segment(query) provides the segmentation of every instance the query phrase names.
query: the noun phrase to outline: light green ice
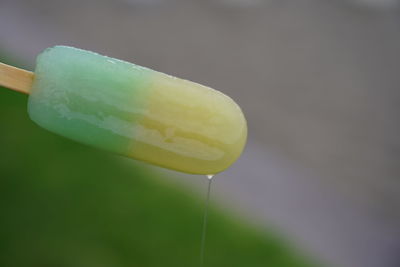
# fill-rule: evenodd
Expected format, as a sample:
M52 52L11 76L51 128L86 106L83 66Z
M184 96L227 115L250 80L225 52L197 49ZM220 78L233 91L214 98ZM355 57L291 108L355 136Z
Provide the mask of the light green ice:
M47 49L38 56L33 85L29 99L28 110L31 119L41 126L53 132L80 142L122 154L127 154L132 143L130 137L124 134L126 125L132 124L141 116L141 112L145 109L145 95L150 82L149 77L152 70L122 61L99 55L95 53L64 46L57 46Z

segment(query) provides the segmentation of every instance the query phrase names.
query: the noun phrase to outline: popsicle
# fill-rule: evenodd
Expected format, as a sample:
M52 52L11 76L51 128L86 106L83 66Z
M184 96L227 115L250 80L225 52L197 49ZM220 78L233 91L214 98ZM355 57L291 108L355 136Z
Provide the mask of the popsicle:
M40 126L50 131L79 142L166 168L193 174L216 174L226 169L238 159L245 145L247 136L247 127L245 118L240 108L232 99L218 91L202 85L175 77L127 62L80 49L64 46L57 46L46 49L38 56L34 73L12 67L4 64L0 64L0 85L29 94L28 111L30 118Z

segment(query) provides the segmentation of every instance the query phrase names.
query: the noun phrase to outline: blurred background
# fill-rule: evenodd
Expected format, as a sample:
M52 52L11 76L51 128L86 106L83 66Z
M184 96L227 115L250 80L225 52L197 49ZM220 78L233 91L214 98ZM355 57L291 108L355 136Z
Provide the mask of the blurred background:
M248 146L239 161L227 171L215 177L212 190L212 202L207 238L205 266L288 266L400 267L400 72L400 3L396 0L98 0L63 1L53 0L0 0L0 57L2 62L33 70L37 54L47 47L60 44L74 46L132 62L207 85L226 93L240 104L248 120L249 128ZM95 150L51 134L30 122L26 112L26 96L2 88L0 98L0 266L199 266L201 227L206 185L205 177L186 175L157 168Z

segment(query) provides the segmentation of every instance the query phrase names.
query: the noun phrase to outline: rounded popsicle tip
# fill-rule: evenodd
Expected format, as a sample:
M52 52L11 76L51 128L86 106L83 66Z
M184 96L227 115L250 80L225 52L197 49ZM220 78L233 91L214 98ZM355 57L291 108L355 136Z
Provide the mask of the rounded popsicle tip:
M154 96L158 100L152 99L157 106L151 113L165 122L168 121L168 126L161 131L164 135L163 143L158 145L168 147L168 151L172 152L174 156L170 155L163 155L164 160L158 164L165 167L188 173L197 174L215 174L223 171L233 164L240 156L246 143L247 137L247 124L244 116L238 105L230 98L220 92L204 86L183 80L179 80L179 82L175 82L173 88L169 88L163 83L161 95ZM169 107L173 107L172 111Z
M32 90L29 98L28 111L32 119L44 128L74 140L163 167L192 174L216 174L226 169L237 160L244 148L247 136L247 127L245 118L240 108L232 99L218 91L202 85L170 76L144 67L79 49L63 46L57 46L46 50L38 57Z

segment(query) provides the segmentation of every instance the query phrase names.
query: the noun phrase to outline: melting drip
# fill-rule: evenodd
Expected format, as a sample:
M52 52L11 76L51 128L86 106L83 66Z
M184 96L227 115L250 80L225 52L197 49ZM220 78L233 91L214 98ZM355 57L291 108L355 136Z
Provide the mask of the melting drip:
M205 247L206 235L208 215L208 210L210 195L212 178L215 176L212 174L209 175L206 175L206 176L208 180L208 186L206 198L204 213L203 219L203 223L202 236L201 242L200 261L200 267L203 267L204 265L204 259Z

